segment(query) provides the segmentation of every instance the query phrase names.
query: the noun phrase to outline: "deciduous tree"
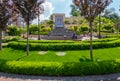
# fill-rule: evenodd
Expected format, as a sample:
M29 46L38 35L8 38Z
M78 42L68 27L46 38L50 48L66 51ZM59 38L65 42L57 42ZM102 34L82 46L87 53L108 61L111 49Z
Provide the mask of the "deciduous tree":
M2 31L6 29L7 25L8 22L11 17L11 13L12 13L11 9L11 5L9 4L9 0L1 0L0 3L0 50L2 50Z
M31 22L35 17L36 19L37 13L37 9L39 4L43 1L45 0L13 0L13 1L17 8L20 13L24 19L27 25L27 55L29 55L29 39L28 41L29 33L29 26Z
M80 12L82 16L84 16L87 21L89 22L90 30L90 55L92 62L93 60L92 45L92 35L93 27L92 29L93 22L96 16L100 14L106 7L107 6L111 3L112 0L73 0L73 3L78 7Z

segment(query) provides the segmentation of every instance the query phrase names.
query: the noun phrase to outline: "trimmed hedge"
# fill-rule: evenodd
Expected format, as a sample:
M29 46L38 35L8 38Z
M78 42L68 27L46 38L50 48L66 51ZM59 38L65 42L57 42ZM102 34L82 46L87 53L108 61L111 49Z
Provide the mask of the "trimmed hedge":
M88 43L53 43L55 44L49 43L31 43L29 44L30 50L85 50L90 49L90 44ZM106 48L116 47L120 46L120 40L114 40L116 41L106 42L94 42L93 45L93 49ZM8 45L8 47L14 48L15 49L26 50L26 43L18 42L10 42Z
M108 34L104 36L110 38L112 37L115 38L120 38L120 34Z
M43 75L48 76L46 75L51 76L75 76L92 75L96 75L107 74L116 73L120 72L120 61L107 61L91 62L67 62L63 63L59 62L35 62L19 61L1 61L0 59L0 67L1 65L0 71L10 73L22 74L31 75L40 75L45 76Z
M91 41L93 42L108 42L118 40L118 38L101 38L103 39L97 39ZM86 41L81 41L85 43L90 43L90 40L84 40Z
M75 41L69 40L29 40L30 43L75 43ZM26 40L20 40L17 42L22 42L26 43Z
M14 38L2 39L2 43L5 43L13 41L18 41L20 39L18 37L14 37Z
M77 41L67 40L29 40L30 43L79 43L81 41ZM92 41L94 42L107 42L111 41L118 40L118 38L106 38L102 39L96 39ZM26 40L20 40L17 42L22 42L26 43ZM91 41L87 40L86 40L81 42L88 43Z

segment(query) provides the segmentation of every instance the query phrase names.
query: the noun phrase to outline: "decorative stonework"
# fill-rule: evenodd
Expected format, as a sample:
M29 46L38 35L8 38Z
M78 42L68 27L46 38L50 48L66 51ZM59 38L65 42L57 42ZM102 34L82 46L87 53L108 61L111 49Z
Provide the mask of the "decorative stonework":
M60 27L64 28L65 23L64 25L65 18L65 14L53 14L53 19L55 26L55 28L62 28Z
M37 54L44 55L48 52L44 51L40 51L41 52L37 52L39 53Z
M66 52L57 52L56 55L59 56L65 56L66 54Z
M62 36L62 39L67 40L69 38L70 39L72 35L73 32L68 30L65 26L65 22L64 24L65 20L65 14L57 13L59 14L53 14L54 28L52 31L52 32L49 33L50 38L51 36L55 36L59 37Z

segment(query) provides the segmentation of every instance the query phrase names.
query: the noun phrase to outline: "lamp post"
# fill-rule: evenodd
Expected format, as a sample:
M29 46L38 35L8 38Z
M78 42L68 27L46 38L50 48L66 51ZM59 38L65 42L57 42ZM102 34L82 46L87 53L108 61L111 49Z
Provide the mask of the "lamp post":
M40 33L40 17L39 19L40 15L39 10L38 11L38 40L41 40Z
M40 13L41 15L44 11L44 9L43 5L40 5L46 1L44 0L38 0L37 2L38 4L36 9L38 17L38 40L41 40L40 31Z
M98 37L100 40L101 36L101 29L100 31L101 23L102 23L101 20L101 16L105 15L103 14L105 13L101 13L98 15L99 19L99 24L98 33Z
M37 10L38 14L37 12L38 16L38 40L41 40L40 31L40 13L41 15L44 11L44 9L43 5L38 5Z

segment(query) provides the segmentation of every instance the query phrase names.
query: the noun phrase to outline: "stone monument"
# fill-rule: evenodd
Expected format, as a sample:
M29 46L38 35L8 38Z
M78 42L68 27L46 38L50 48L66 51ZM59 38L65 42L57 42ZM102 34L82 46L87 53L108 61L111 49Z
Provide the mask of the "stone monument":
M65 14L59 14L61 13L57 14L53 14L54 28L52 32L50 32L50 35L53 36L62 36L66 37L64 36L69 37L67 36L71 37L73 32L68 30L69 29L65 28L65 22L64 24L65 18Z
M66 14L53 14L53 19L55 27L56 28L64 28L65 15Z

